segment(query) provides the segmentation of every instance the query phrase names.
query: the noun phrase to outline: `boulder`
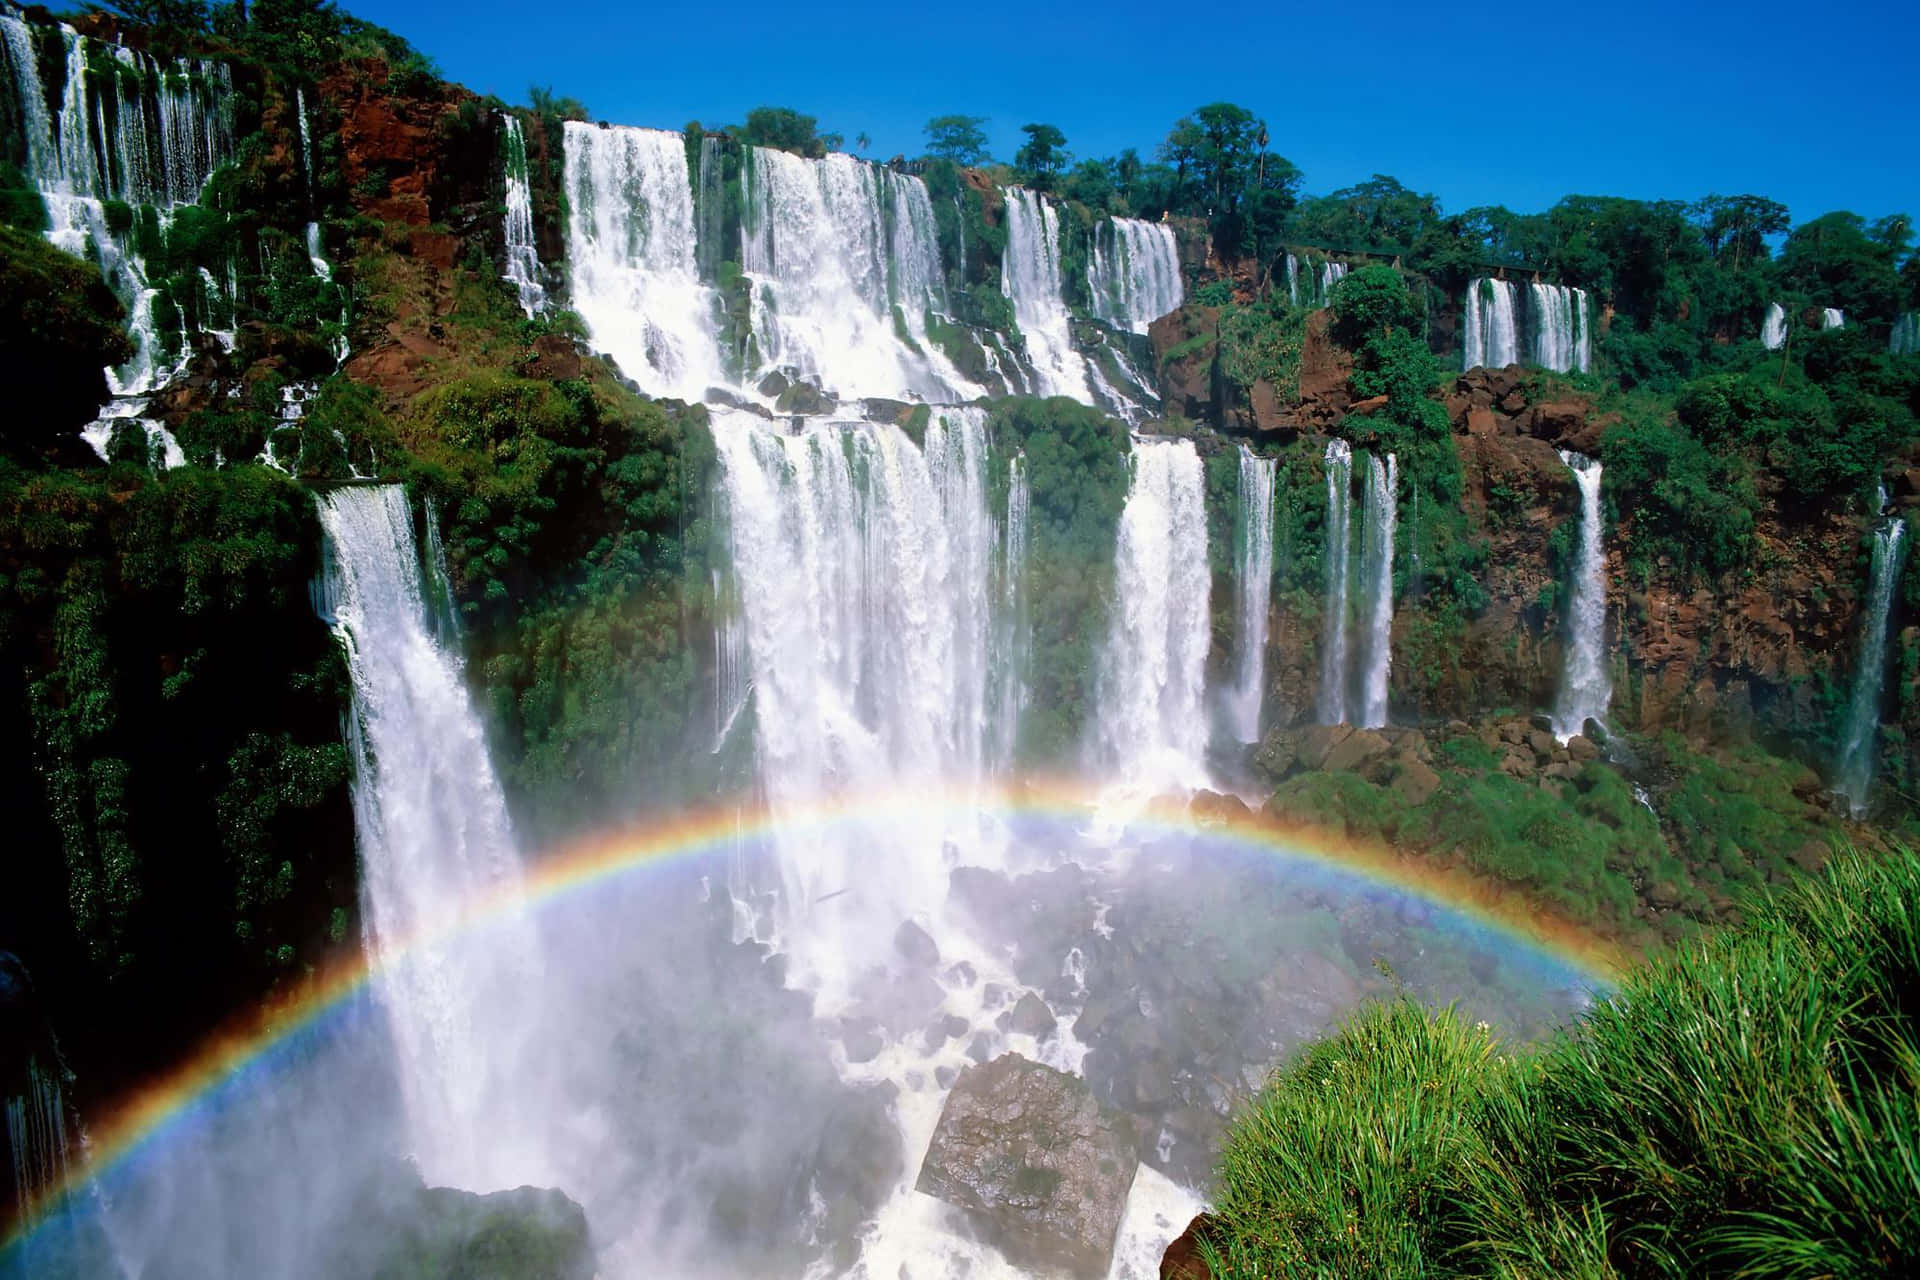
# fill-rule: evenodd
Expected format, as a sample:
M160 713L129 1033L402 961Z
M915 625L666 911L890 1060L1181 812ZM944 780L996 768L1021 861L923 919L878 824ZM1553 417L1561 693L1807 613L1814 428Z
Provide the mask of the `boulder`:
M1216 1227L1217 1221L1211 1214L1203 1213L1193 1219L1182 1234L1171 1243L1163 1255L1159 1271L1160 1280L1214 1280L1213 1273L1204 1261L1200 1247L1200 1241Z
M1325 767L1332 751L1354 732L1351 726L1342 724L1330 725L1313 725L1301 731L1296 744L1296 753L1299 762L1308 769L1319 769Z
M1392 789L1413 806L1423 804L1441 784L1440 775L1425 762L1404 752L1394 759L1395 770L1392 782Z
M1388 751L1391 745L1385 736L1375 730L1362 729L1353 731L1343 738L1325 757L1322 767L1328 771L1355 770L1368 761Z
M1250 817L1252 812L1245 802L1236 796L1201 789L1195 793L1189 803L1189 814L1201 824L1231 822Z
M1009 1016L1008 1029L1017 1033L1039 1037L1044 1037L1053 1033L1057 1020L1048 1005L1036 993L1028 992L1015 1004Z
M894 948L915 969L930 969L939 963L939 952L937 944L920 926L909 920L901 923L894 936Z
M921 1169L916 1188L964 1211L984 1236L1016 1266L1092 1278L1106 1276L1137 1166L1134 1134L1125 1118L1100 1106L1083 1080L1010 1053L962 1071L950 1091Z

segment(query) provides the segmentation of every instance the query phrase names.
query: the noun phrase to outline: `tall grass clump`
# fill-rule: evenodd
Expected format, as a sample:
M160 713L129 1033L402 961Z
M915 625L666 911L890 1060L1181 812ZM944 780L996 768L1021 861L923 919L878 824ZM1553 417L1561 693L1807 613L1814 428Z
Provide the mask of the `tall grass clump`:
M1218 1277L1333 1275L1557 1277L1779 1276L1815 1278L1920 1274L1920 856L1905 851L1888 857L1838 856L1824 874L1752 903L1748 923L1645 964L1545 1045L1509 1052L1447 1011L1432 1014L1405 1000L1370 1007L1277 1074L1231 1133L1221 1164L1218 1206L1201 1248Z

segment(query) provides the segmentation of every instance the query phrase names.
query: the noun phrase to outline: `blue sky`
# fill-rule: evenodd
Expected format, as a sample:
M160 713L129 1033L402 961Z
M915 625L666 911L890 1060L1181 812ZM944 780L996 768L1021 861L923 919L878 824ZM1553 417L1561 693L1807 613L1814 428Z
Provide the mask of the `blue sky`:
M520 104L533 83L582 100L597 119L662 127L737 122L756 104L794 106L850 139L866 131L875 157L919 153L925 119L950 112L987 116L996 156L1010 157L1025 121L1057 123L1077 157L1110 155L1129 145L1148 156L1174 119L1205 101L1235 100L1268 120L1274 149L1305 170L1307 191L1325 192L1381 172L1438 195L1449 211L1493 202L1532 212L1571 192L1689 199L1710 192L1763 194L1788 203L1797 222L1838 207L1873 217L1898 210L1920 215L1920 5L1903 4L1591 5L1240 4L1132 3L1066 7L1037 3L793 5L736 0L700 5L649 6L585 0L549 5L493 0L346 0L348 10L404 34L452 79Z

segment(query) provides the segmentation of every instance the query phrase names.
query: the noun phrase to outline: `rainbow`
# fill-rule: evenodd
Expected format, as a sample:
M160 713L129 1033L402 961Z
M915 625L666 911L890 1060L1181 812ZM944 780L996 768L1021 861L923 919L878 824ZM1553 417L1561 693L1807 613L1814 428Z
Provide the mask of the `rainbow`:
M536 911L588 888L662 864L713 852L780 832L825 831L853 822L929 819L971 812L1085 823L1093 814L1099 797L1083 784L1043 781L1008 786L881 796L841 796L777 814L736 804L713 806L649 825L587 839L535 860L524 878L498 893L477 900L433 932L410 938L394 950L390 964L517 911ZM1130 835L1200 834L1298 863L1317 864L1465 916L1497 935L1561 963L1597 987L1606 987L1632 957L1619 947L1551 914L1521 895L1437 863L1348 840L1324 830L1242 811L1195 817L1186 807L1160 804L1127 822ZM70 1172L66 1187L42 1199L40 1217L64 1196L164 1137L206 1100L266 1063L277 1049L313 1030L359 995L378 972L358 946L343 951L300 984L218 1030L180 1064L127 1095L103 1115L90 1118L85 1161ZM0 1251L31 1234L37 1223L32 1211L0 1245Z

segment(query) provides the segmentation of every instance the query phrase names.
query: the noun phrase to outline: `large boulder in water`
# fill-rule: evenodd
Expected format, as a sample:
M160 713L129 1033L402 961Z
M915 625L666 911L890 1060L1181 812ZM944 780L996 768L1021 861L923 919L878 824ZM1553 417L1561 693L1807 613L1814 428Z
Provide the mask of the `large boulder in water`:
M483 1195L445 1187L426 1188L411 1168L393 1167L375 1174L360 1190L357 1201L330 1235L330 1244L315 1261L314 1274L416 1277L420 1280L593 1280L595 1264L588 1223L582 1207L558 1190L526 1187Z
M995 1247L1016 1265L1092 1277L1105 1276L1137 1166L1133 1128L1125 1118L1100 1106L1083 1080L1010 1053L962 1071L951 1090L921 1170L917 1189L965 1210Z

